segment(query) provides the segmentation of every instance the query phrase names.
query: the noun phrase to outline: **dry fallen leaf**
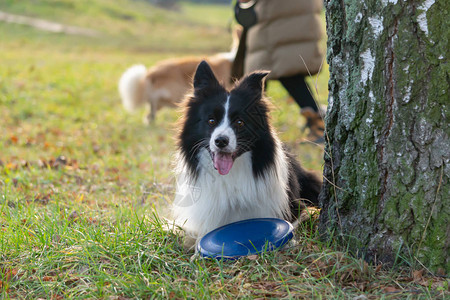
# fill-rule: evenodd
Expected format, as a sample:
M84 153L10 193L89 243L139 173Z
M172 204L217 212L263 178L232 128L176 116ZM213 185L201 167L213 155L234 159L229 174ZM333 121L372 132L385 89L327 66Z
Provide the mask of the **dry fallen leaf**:
M393 293L401 291L401 290L397 288L392 286L387 286L389 287L385 287L383 290L384 292L389 293Z
M33 202L45 205L51 200L52 196L53 193L52 192L45 194L37 193L34 197Z
M11 134L10 139L13 144L17 144L18 142L18 137L14 135L12 135Z
M6 168L10 170L16 170L17 168L17 164L10 162L6 164Z
M417 282L422 281L424 272L424 269L420 269L422 270L417 270L413 271L413 281L417 283Z
M71 212L68 218L69 220L74 221L78 219L79 219L79 215L77 211L75 210Z
M44 276L42 279L42 280L47 282L50 281L54 281L54 277L50 276Z
M382 266L382 264L381 264L377 265L377 266L375 270L375 273L377 273L381 270Z

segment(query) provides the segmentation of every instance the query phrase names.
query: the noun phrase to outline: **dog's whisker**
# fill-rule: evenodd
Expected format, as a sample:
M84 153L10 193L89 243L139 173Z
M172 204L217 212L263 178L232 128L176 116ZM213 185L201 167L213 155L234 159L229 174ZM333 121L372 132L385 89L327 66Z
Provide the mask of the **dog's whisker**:
M200 140L191 148L193 149L189 152L191 152L190 159L192 159L194 155L198 152L198 149L207 145L207 140L208 139L204 138Z

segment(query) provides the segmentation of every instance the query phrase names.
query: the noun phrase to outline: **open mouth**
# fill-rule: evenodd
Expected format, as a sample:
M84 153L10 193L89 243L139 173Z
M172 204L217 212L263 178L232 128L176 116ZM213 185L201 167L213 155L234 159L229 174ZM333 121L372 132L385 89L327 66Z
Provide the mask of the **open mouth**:
M214 166L215 169L218 170L219 174L223 175L227 175L231 169L233 165L235 157L234 153L222 152L210 152L211 154Z

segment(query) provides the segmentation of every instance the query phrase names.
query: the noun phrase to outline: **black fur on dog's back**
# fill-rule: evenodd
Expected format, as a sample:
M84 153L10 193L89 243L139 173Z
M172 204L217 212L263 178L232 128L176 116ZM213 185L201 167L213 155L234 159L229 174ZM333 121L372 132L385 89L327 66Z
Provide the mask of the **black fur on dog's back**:
M289 160L290 167L289 168L289 190L288 192L290 200L291 212L294 221L298 216L301 211L308 206L312 206L319 207L318 197L322 184L319 178L315 173L305 170L293 156L292 154L285 152Z

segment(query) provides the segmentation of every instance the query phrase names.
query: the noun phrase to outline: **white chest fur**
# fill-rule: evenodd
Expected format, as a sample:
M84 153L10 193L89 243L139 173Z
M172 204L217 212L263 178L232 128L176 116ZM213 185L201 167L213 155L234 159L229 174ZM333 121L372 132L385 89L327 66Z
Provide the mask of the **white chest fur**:
M268 169L262 177L256 178L252 172L251 152L245 153L236 159L232 168L227 175L220 175L214 168L210 155L206 149L201 150L199 154L199 175L196 181L189 178L185 163L181 159L178 165L178 174L177 191L173 207L173 212L176 223L185 229L188 234L197 238L216 228L229 223L246 219L262 217L272 217L283 218L289 211L289 202L287 193L288 183L288 166L285 154L278 147L274 166Z

